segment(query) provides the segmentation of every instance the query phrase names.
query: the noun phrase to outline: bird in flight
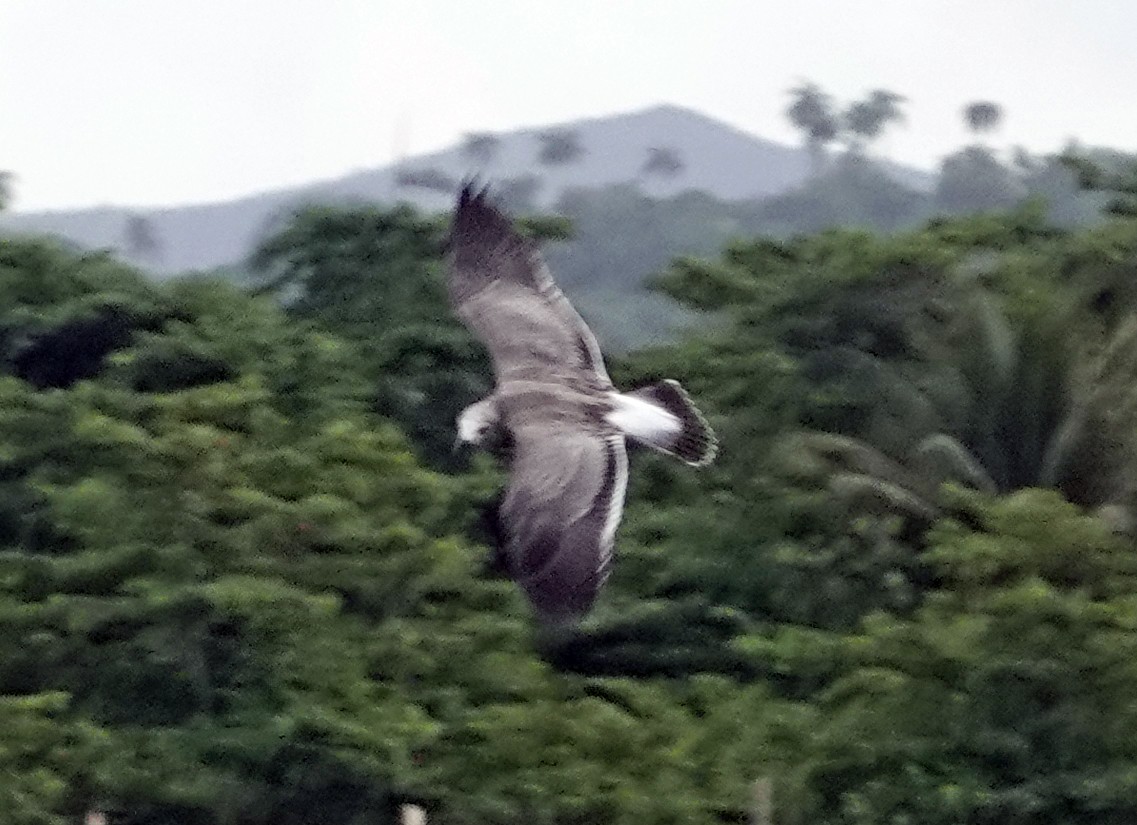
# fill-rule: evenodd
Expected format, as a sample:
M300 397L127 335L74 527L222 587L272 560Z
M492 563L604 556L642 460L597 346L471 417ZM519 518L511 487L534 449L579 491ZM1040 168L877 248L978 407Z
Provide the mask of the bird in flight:
M526 594L540 622L550 625L574 624L589 611L610 572L615 535L623 511L628 472L627 441L644 445L698 467L711 462L718 448L714 433L679 383L668 379L623 394L610 381L596 338L555 283L534 242L520 235L483 189L467 184L458 197L448 245L448 294L453 309L469 330L487 346L494 367L494 392L463 410L457 419L458 443L508 444L509 482L496 512L497 558Z

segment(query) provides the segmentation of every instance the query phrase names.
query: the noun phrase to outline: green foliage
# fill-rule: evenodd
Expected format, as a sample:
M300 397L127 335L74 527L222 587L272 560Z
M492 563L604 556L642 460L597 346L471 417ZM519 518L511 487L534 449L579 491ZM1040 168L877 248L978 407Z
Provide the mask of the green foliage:
M437 467L452 467L453 422L462 408L488 392L489 365L484 352L454 318L446 301L441 261L443 233L438 223L422 220L406 209L312 209L300 212L290 224L261 244L251 262L266 288L283 297L292 315L335 331L354 345L361 372L374 386L373 409L399 423L427 461ZM546 232L565 227L540 227Z
M1133 710L1137 508L1137 222L1119 219L1081 230L1038 203L872 235L883 204L815 215L818 228L862 213L864 228L749 239L761 218L692 193L652 204L632 187L566 197L562 217L525 219L525 230L544 240L573 236L549 255L585 315L658 326L660 315L639 304L644 266L664 271L657 286L700 323L682 343L639 351L610 365L620 387L675 377L700 401L724 445L717 463L701 472L637 451L614 573L594 614L575 630L535 631L514 585L493 577L473 536L481 507L502 480L485 458L459 471L448 456L456 410L488 390L489 364L445 306L440 223L405 210L309 209L265 240L256 258L261 295L203 277L155 286L107 255L79 255L45 242L9 240L0 252L0 823L60 823L103 809L115 825L233 825L388 822L405 799L426 805L432 824L743 822L755 778L769 779L778 823L1125 823L1137 816ZM848 157L810 184L819 210L826 191L898 191L864 158ZM660 249L581 248L628 219ZM664 259L711 227L719 257ZM625 271L602 291L574 273ZM1055 166L1019 164L1023 176L1051 174Z
M0 772L3 782L0 786L0 823L7 825L61 825L65 820L60 814L70 792L69 784L77 779L84 754L85 738L76 726L58 721L66 706L66 697L58 692L30 696L0 696Z
M1132 156L1118 156L1114 154L1098 152L1092 155L1071 150L1060 156L1060 161L1076 174L1080 183L1084 188L1101 192L1107 196L1106 209L1112 215L1123 218L1137 218L1137 164Z
M638 354L619 371L623 380L677 374L707 406L724 445L720 462L697 484L653 461L640 464L614 588L635 597L620 608L638 619L605 615L566 664L588 672L666 673L719 672L744 685L757 678L809 707L812 737L779 773L776 795L786 822L1125 822L1135 814L1126 690L1132 678L1134 568L1132 479L1136 425L1131 410L1134 297L1130 294L1137 235L1126 221L1072 234L1049 225L1041 208L1006 214L937 221L920 231L884 239L846 230L786 241L735 243L717 262L677 261L659 283L670 295L721 319L716 329L668 350Z
M951 481L994 493L1050 485L1127 531L1132 523L1133 423L1130 412L1132 303L1124 289L1137 246L1132 230L1118 224L1074 235L1050 227L1039 209L935 223L923 230L886 239L848 230L785 241L760 240L732 245L718 262L678 261L659 283L677 299L720 317L715 330L669 350L637 355L622 376L631 382L671 374L683 380L708 409L724 445L720 460L695 491L679 475L650 464L633 488L624 559L615 579L643 599L697 597L766 622L849 628L875 609L907 616L938 581L922 555L929 527L953 506L940 495L940 483ZM763 673L769 663L737 668L725 654L716 667ZM655 632L664 648L674 636L662 615ZM728 652L737 627L718 634L716 643ZM634 501L645 495L656 512L641 516Z
M5 503L0 603L7 617L0 693L31 696L59 691L70 699L57 727L61 739L75 726L92 731L100 745L88 761L71 767L64 790L56 790L47 767L24 768L44 811L59 813L63 804L94 804L126 809L131 817L176 816L195 823L254 815L280 819L288 809L300 822L325 813L319 808L302 812L338 787L358 787L344 818L389 802L390 785L411 772L410 746L428 737L434 725L401 687L369 678L370 628L434 593L459 592L469 576L470 558L440 532L456 513L449 485L419 469L390 425L368 424L351 388L359 386L342 344L289 324L271 304L220 284L193 281L160 293L123 269L118 280L149 300L139 301L158 321L123 341L79 382L49 394L11 377L0 385ZM9 272L13 289L22 275L79 304L101 298L83 263L55 253L68 268ZM290 775L302 775L310 798L298 803ZM26 319L35 305L23 304L8 316ZM202 372L201 362L224 368Z
M758 685L737 691L729 678L691 684L564 676L540 658L516 589L479 573L480 554L462 537L493 479L484 469L462 477L439 476L418 464L394 424L370 412L364 394L368 370L355 349L285 312L274 302L207 279L156 287L106 257L81 258L32 242L5 248L9 374L0 379L0 604L5 630L0 646L0 751L6 823L55 823L98 809L125 825L174 820L192 825L389 821L403 798L424 802L436 823L696 821L742 816L753 759L775 764L799 711ZM73 319L116 296L123 334L77 377L41 388L15 374L17 357L38 334L74 343ZM718 741L742 712L765 734L719 749ZM296 304L335 312L330 291L295 295ZM342 309L343 329L363 321Z
M838 134L841 125L831 97L816 84L811 82L803 82L790 91L793 101L785 111L793 126L803 132L807 149L810 153L814 174L819 173L823 167L826 159L826 147Z
M1133 781L1135 718L1127 695L1134 675L1135 560L1131 550L1112 536L1101 522L1082 514L1051 492L1026 491L1000 501L973 502L975 527L949 522L936 531L928 555L942 579L942 586L910 620L876 615L843 643L848 667L819 698L819 707L829 721L815 741L816 757L805 765L808 785L817 789L817 822L1036 823L1063 821L1106 823L1127 821L1137 812Z

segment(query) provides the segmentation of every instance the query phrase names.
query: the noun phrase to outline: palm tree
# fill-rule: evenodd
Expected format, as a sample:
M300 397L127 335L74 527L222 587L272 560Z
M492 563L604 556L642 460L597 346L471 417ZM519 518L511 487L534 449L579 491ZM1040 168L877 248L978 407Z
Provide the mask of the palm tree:
M910 523L926 526L942 514L941 484L951 482L988 493L1004 493L1027 487L1057 488L1069 501L1094 509L1121 529L1133 529L1137 502L1137 374L1137 317L1120 324L1100 348L1079 350L1070 346L1073 310L1057 304L1022 320L1015 330L990 296L978 291L972 297L974 322L957 330L946 354L960 383L953 396L970 400L961 410L937 409L907 446L889 448L887 434L880 431L860 437L826 432L803 432L787 443L786 467L795 477L821 482L849 512L900 515Z
M880 114L881 118L886 122L901 122L905 119L899 105L907 101L907 97L888 90L877 89L872 91L869 97L869 101Z
M481 170L490 164L496 156L501 147L501 139L497 135L486 132L467 133L464 137L461 151L468 160Z
M803 133L807 150L809 154L813 174L818 174L824 167L826 159L826 147L837 136L839 129L839 120L835 113L831 98L812 82L805 82L789 91L793 98L791 105L786 109L786 115L797 129Z
M639 174L644 186L649 189L656 188L648 186L648 180L654 178L660 182L655 196L665 196L668 187L665 181L672 181L683 172L685 165L679 152L671 147L648 147L647 156L640 168Z
M858 154L862 152L865 146L880 136L888 124L904 120L900 105L906 98L896 93L885 90L875 90L864 100L855 102L848 107L844 115L844 125L850 137L849 146L851 152Z
M679 151L671 147L649 147L648 156L641 168L641 174L649 176L656 176L662 178L674 178L684 170L685 166Z
M538 159L541 164L547 166L562 165L578 161L586 152L580 142L579 137L575 131L568 129L552 129L539 134L538 138L541 143Z
M128 216L124 233L124 240L127 253L133 258L150 261L159 257L161 250L161 244L150 219L140 213Z
M1002 108L996 103L989 101L975 101L966 105L963 110L963 116L968 129L978 136L992 132L1000 125L1003 115Z

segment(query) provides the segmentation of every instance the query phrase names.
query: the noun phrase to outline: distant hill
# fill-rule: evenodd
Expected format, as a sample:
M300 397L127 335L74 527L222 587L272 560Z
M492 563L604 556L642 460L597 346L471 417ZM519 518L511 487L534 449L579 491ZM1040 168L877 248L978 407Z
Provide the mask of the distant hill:
M557 202L567 189L602 188L639 179L650 148L673 148L684 166L672 179L642 180L645 191L664 196L687 190L703 191L721 200L753 200L781 193L801 184L808 174L808 159L802 150L753 136L696 112L673 106L660 106L640 111L499 134L499 145L492 161L480 169L457 147L408 159L397 165L358 173L301 187L261 193L226 202L157 209L127 209L113 206L75 210L0 215L0 227L11 231L57 234L84 248L126 249L132 215L145 217L154 246L142 264L159 275L214 268L241 262L266 231L295 207L307 203L377 202L382 203L410 202L429 212L449 207L451 194L398 185L400 172L430 170L454 181L478 170L491 181L540 176L532 202L545 208ZM585 153L575 162L545 167L538 162L541 132L558 129L573 131ZM915 170L892 166L889 173L910 186L927 187L928 176Z

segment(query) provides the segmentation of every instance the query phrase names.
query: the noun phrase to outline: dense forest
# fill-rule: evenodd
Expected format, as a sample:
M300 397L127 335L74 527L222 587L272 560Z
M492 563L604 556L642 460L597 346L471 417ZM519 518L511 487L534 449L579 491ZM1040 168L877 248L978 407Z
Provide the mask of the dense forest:
M4 237L0 248L0 824L57 825L102 810L112 825L293 825L386 823L406 800L426 807L432 825L726 823L747 821L759 779L780 825L1129 823L1137 819L1137 184L1071 158L1062 167L1094 190L1101 217L1065 222L1044 201L1019 200L970 215L946 209L887 233L862 227L724 238L721 251L663 265L653 287L704 321L678 341L621 355L610 366L619 385L678 377L706 409L723 444L717 464L698 473L637 453L614 576L590 619L570 632L538 631L516 589L493 572L479 516L503 479L490 458L452 455L454 414L488 388L486 354L454 320L444 300L443 217L375 207L305 209L265 239L250 263L250 285L200 275L157 284L111 254L78 252L47 238ZM564 220L521 221L557 256Z
M1099 220L1103 197L1082 186L1069 158L1081 157L1112 174L1124 170L1135 159L1122 153L1069 145L1061 153L1038 156L1020 147L1000 147L994 137L1006 115L1000 105L980 100L964 106L960 116L973 137L967 145L943 158L934 173L918 178L881 158L876 144L904 122L905 97L887 90L875 90L859 100L837 101L815 84L805 83L791 90L785 116L800 133L811 166L807 179L786 191L758 199L727 199L694 186L688 168L701 160L661 139L644 154L641 165L628 165L625 181L600 187L569 187L551 202L553 210L572 221L573 235L548 251L561 282L585 311L610 349L621 352L663 342L693 318L662 294L644 291L642 282L680 256L714 256L733 238L761 235L780 239L835 228L862 228L884 233L914 229L935 217L1014 208L1032 203L1046 211L1048 221L1060 227L1088 226ZM532 166L523 174L496 181L500 199L507 208L526 213L539 207L549 170L584 166L590 154L581 136L566 128L536 135ZM503 139L489 133L472 133L461 147L469 169L495 170ZM403 192L454 192L460 179L432 166L409 170L400 179Z

